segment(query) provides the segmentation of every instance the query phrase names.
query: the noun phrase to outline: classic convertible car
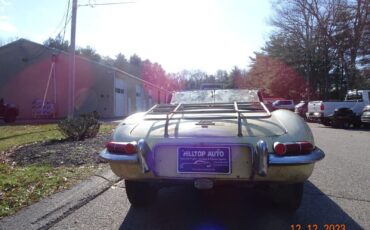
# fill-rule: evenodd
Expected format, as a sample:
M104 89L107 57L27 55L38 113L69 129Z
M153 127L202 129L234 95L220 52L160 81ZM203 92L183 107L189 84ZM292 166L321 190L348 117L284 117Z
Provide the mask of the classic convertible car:
M294 211L299 207L302 199L304 182L312 173L315 162L324 158L324 152L315 146L314 139L310 129L301 117L288 110L278 110L270 113L263 103L261 96L257 90L227 90L217 89L213 90L187 91L174 93L170 104L160 104L156 105L146 112L133 114L127 118L116 128L112 140L100 154L102 158L108 161L114 173L125 180L127 196L132 205L136 206L149 204L155 200L158 189L162 186L178 183L193 183L197 189L210 189L220 184L235 185L248 184L252 186L262 185L272 191L272 201L285 210Z

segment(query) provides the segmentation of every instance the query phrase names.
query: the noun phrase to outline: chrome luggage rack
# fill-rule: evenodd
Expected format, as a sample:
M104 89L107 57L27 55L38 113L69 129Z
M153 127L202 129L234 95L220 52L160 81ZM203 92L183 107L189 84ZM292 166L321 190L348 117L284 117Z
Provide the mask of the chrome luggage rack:
M144 114L144 120L163 120L163 118L149 117L149 115L166 115L165 131L164 135L165 139L169 137L168 130L169 121L172 119L178 120L183 118L183 116L174 118L174 114L182 114L180 115L189 114L201 114L201 116L187 116L186 119L203 119L201 120L210 119L238 119L238 131L237 136L242 137L242 119L246 120L246 118L266 118L271 116L270 112L265 105L261 102L234 102L232 103L212 103L190 104L157 104ZM206 114L217 114L224 113L226 116L220 116L216 117L212 116L203 116ZM245 116L249 113L263 113L259 115L251 115Z

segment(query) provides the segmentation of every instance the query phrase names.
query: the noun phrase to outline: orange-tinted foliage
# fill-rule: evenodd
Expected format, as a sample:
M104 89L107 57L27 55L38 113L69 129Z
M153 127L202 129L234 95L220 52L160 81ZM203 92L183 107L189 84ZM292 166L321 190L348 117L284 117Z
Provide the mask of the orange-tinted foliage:
M295 70L284 63L276 59L263 55L257 55L251 69L248 74L247 79L247 84L252 87L264 89L265 94L271 97L280 97L287 98L295 100L300 100L305 98L308 90L308 86L303 76L299 75Z

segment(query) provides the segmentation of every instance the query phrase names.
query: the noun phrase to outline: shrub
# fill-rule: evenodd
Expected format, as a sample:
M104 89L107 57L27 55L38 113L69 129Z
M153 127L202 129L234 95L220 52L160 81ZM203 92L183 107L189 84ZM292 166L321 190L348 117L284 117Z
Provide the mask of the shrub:
M87 138L92 138L96 136L98 132L100 127L100 123L98 121L98 116L97 112L93 112L79 115L78 117L72 118L68 118L59 122L58 127L60 131L67 139L75 141L79 140L83 140Z

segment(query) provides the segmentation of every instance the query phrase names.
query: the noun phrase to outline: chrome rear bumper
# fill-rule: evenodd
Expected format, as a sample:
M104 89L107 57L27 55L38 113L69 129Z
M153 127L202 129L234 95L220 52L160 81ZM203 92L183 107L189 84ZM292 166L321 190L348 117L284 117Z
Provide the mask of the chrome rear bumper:
M255 150L251 151L252 155L252 168L253 174L257 176L253 180L271 181L282 180L285 178L293 178L294 174L299 175L298 179L301 180L306 179L311 175L314 163L324 158L325 154L322 150L316 147L311 153L303 155L291 156L278 156L268 151L266 142L260 140L256 146ZM161 178L160 176L156 176L156 173L152 171L146 159L146 151L150 151L145 143L139 141L139 153L130 155L120 155L108 152L107 150L103 150L100 154L100 157L105 160L109 161L112 169L116 174L124 178L154 178ZM222 179L239 179L250 180L248 178L236 177L238 178L228 177L223 177ZM178 175L173 175L174 178L182 178ZM281 171L282 167L285 170ZM280 174L284 172L284 175Z

